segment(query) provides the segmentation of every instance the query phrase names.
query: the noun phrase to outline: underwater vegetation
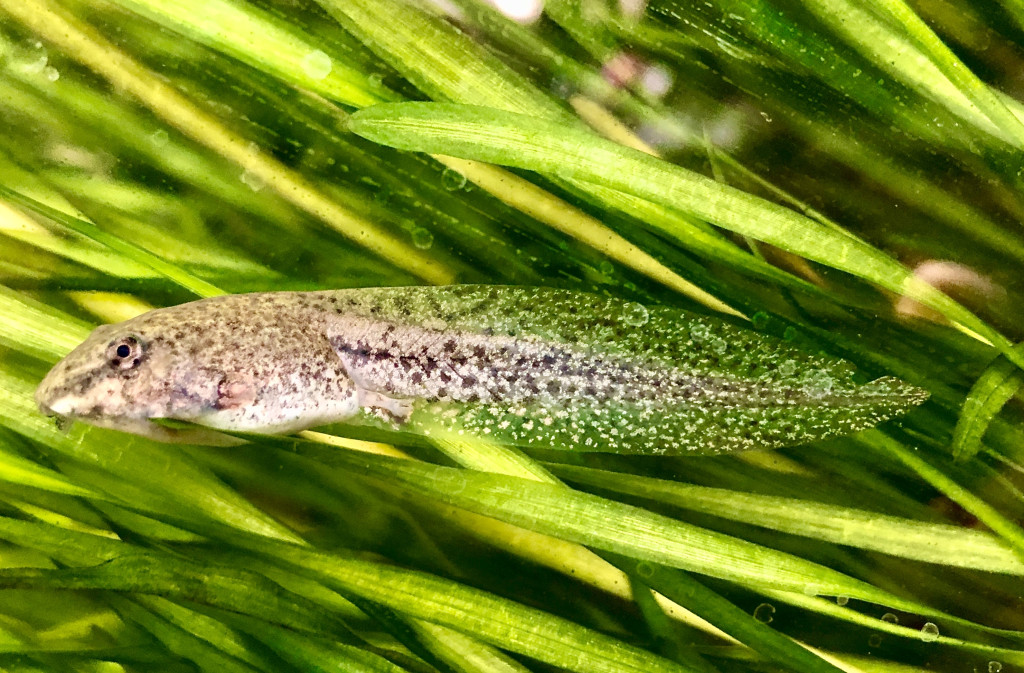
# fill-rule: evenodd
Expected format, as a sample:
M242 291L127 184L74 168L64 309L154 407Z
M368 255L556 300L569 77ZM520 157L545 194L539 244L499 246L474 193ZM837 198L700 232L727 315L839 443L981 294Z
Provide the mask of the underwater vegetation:
M1024 669L1024 427L1021 416L1024 219L1024 7L1013 0L744 0L740 1L482 0L0 0L0 671L582 671L1006 672ZM261 360L244 335L269 323L262 308L221 294L329 291L355 300L343 324L308 313L273 314L280 333L328 335L324 347L381 413L321 427L221 424L232 445L157 442L125 424L57 423L42 411L96 419L35 391L49 370L105 322L137 326L115 343L94 336L90 367L117 382L164 364L142 314L200 299L236 306L237 323L188 342L187 362ZM252 380L216 379L172 390L204 411L250 402ZM184 437L209 415L147 414L148 434ZM106 388L89 396L89 409L112 409L116 397ZM401 399L423 400L407 420Z

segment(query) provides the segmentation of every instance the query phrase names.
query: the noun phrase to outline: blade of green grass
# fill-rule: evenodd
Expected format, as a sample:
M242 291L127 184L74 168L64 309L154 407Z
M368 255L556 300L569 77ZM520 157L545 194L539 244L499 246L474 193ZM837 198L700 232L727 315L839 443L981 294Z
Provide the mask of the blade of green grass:
M999 356L978 378L967 395L953 435L952 446L953 457L959 460L967 460L974 457L982 448L982 440L987 429L1003 406L1019 391L1024 383L1024 374L1003 356ZM1018 346L1018 350L1024 350L1023 346Z
M256 149L242 137L225 127L219 119L203 111L190 100L86 25L46 0L0 0L0 7L42 38L58 47L66 54L106 79L121 90L130 93L174 127L237 164L295 206L326 223L336 231L395 265L431 283L443 284L453 281L453 273L419 250L397 239L374 224L358 216L317 189L299 174Z
M149 18L163 27L171 27L186 37L243 60L256 59L255 66L343 104L358 107L399 99L398 95L386 88L380 81L346 62L346 54L338 52L332 44L317 44L315 37L301 33L297 28L252 5L244 5L226 0L206 0L200 10L186 2L160 2L152 0L115 0L115 5Z
M565 465L550 465L556 475L573 482L633 495L684 508L787 533L931 563L1024 576L1024 563L1006 543L991 534L954 525L911 520L884 514L808 500L740 492L733 490L691 485L671 481Z
M1000 129L1018 149L1024 146L1024 124L1004 103L995 92L982 82L928 26L904 0L873 0L871 4L876 10L882 12L904 31L928 57L932 63Z
M840 669L804 648L785 635L763 623L711 590L684 572L622 556L610 555L611 559L632 571L654 590L683 605L700 604L704 617L724 630L742 643L755 647L762 656L791 670L813 673L836 673Z
M878 429L864 431L860 439L873 450L895 456L924 480L969 512L1007 542L1020 559L1024 560L1024 532L1019 525L1005 516L979 496L963 486L915 452Z
M1006 338L955 301L918 278L896 260L858 238L834 230L790 210L656 158L616 144L572 126L489 108L435 103L383 104L357 112L349 120L349 128L363 137L401 149L447 154L554 174L567 179L589 181L684 211L730 230L868 280L884 288L916 300L986 338L1011 360L1024 368L1024 354L1017 355Z
M56 454L73 460L61 470L78 484L107 495L123 505L149 513L176 512L185 517L208 517L242 529L281 539L298 541L295 534L253 506L173 447L101 430L73 430L71 434L61 433L52 422L39 413L33 400L34 384L0 370L0 424L48 447Z
M522 527L595 548L734 581L814 594L855 596L864 600L919 611L924 607L908 601L824 566L740 539L681 522L629 505L529 479L428 465L377 456L346 453L340 453L331 460L350 469L382 478L406 491L454 505Z
M681 672L689 670L664 659L572 622L472 588L419 572L320 553L294 546L277 544L263 545L239 539L237 541L270 558L285 562L314 574L342 592L359 595L414 617L445 626L508 651L515 652L555 666L585 673L640 673Z
M67 228L91 239L115 251L124 257L145 265L200 297L209 297L224 294L220 289L188 272L158 255L143 249L131 242L117 236L109 234L92 223L76 218L12 190L0 184L0 197L37 213Z

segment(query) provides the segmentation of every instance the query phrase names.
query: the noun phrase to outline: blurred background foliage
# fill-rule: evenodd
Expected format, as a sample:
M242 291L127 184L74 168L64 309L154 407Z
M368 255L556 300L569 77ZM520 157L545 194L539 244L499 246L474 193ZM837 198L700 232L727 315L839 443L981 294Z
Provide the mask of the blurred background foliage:
M308 671L1012 671L1024 668L1024 479L1020 387L1024 185L1024 6L1017 0L713 0L697 3L668 0L420 0L0 0L0 669L15 671ZM744 455L663 458L519 451L452 437L435 441L347 426L228 449L162 445L80 425L63 434L33 408L34 384L96 324L216 293L455 282L561 286L725 315L756 330L854 361L866 377L894 374L931 391L931 401L902 420L848 439ZM405 100L483 105L510 136L478 135L480 148L441 139L430 155L378 145L365 125L401 122L404 108L372 108ZM636 192L580 176L607 156L606 175L646 181ZM422 124L459 130L458 108L444 108ZM553 130L564 129L577 155L556 155ZM675 197L680 185L703 184L705 197ZM602 149L602 138L662 159ZM514 130L541 145L532 154L510 140ZM426 150L416 135L380 142Z

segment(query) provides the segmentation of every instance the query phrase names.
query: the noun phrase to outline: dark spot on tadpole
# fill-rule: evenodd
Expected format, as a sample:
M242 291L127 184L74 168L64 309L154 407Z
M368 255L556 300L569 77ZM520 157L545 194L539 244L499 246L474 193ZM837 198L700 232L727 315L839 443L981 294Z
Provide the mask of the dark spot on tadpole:
M482 345L478 345L473 348L473 353L475 357L482 359L486 356L486 349Z
M546 387L547 391L551 394L557 394L560 389L560 384L556 381L552 380L547 383Z
M457 343L453 340L449 340L443 345L443 349L445 353L450 354L454 353L457 347Z
M423 374L417 371L413 373L410 377L413 383L418 384L422 382L423 378Z

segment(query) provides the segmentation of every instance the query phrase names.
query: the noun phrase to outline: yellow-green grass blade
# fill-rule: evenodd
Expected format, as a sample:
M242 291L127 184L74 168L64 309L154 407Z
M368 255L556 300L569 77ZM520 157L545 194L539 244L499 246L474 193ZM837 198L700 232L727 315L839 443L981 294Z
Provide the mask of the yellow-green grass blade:
M375 106L352 115L348 127L366 138L401 149L448 154L553 174L568 179L593 182L684 211L735 232L771 244L811 260L847 272L918 301L984 337L1017 364L1024 367L1024 356L1015 353L1009 340L951 298L914 276L910 270L888 255L855 236L839 232L795 212L651 156L607 141L593 134L565 124L489 108L435 103L400 103Z
M664 503L786 533L879 552L909 559L976 570L1024 576L1024 563L1005 542L989 533L948 524L913 520L865 510L794 498L756 494L564 465L550 466L557 475L572 482L655 500Z

